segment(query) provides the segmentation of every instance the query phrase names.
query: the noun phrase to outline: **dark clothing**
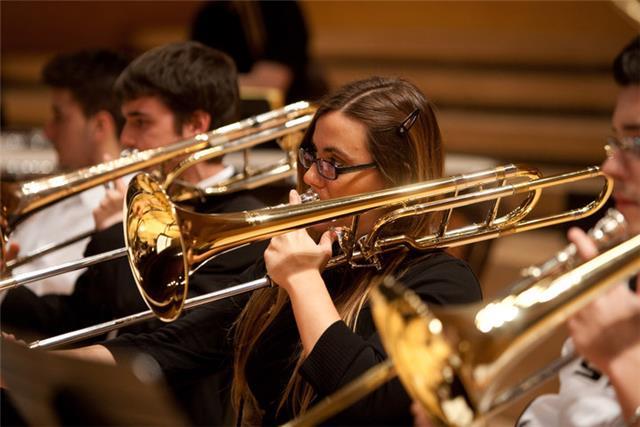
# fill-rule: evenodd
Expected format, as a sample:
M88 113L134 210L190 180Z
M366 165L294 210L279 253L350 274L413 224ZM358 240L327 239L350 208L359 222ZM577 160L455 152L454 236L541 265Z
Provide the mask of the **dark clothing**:
M39 298L27 288L18 288L10 291L2 305L1 315L4 330L29 330L33 334L30 338L42 338L81 328L146 310L146 306L139 293L126 258L94 265L79 277L72 295L48 295ZM221 424L226 404L224 397L228 395L229 372L216 372L217 375L167 378L169 385L179 403L195 425ZM213 259L207 263L190 278L188 293L190 297L222 289L225 283L236 277L263 255L267 242L262 242L241 248ZM206 203L194 205L197 211L222 213L256 209L264 205L249 194L238 193L209 199ZM118 224L97 234L90 242L85 252L87 256L122 247L124 243L122 224ZM158 320L152 320L120 330L138 333L151 331L166 324Z
M229 365L232 359L232 340L227 322L237 314L242 303L237 300L227 300L219 312L210 307L192 312L180 320L151 334L122 336L105 344L118 360L132 351L146 352L155 358L168 376L203 375ZM387 357L376 330L369 309L366 305L361 312L355 334L342 322L336 322L326 330L302 366L301 374L312 386L320 399L334 392ZM300 340L291 309L288 305L258 342L248 361L247 376L253 392L265 412L263 421L266 426L288 421L293 415L288 406L276 414L279 399L296 364L292 356L299 353ZM399 279L419 295L425 302L433 304L458 304L475 302L481 299L481 291L476 278L465 263L439 250L422 256L414 253L403 262L402 268L408 268ZM412 424L409 410L410 400L399 381L394 379L330 422L341 424ZM322 273L331 294L340 287L350 285L358 271L347 268L340 268ZM258 263L239 278L238 283L264 275L264 263Z
M78 278L72 295L46 295L39 298L27 288L21 287L9 291L3 302L1 312L3 328L8 330L25 331L38 339L77 329L142 311L147 308L136 287L127 258L123 258L91 266ZM189 279L189 297L220 289L221 285L234 278L261 257L266 246L265 242L246 246L230 253L221 255L209 262ZM262 203L250 195L240 193L208 199L207 204L197 205L197 211L221 213L255 209L263 207ZM124 246L123 225L119 223L96 234L88 245L84 255L90 256ZM164 324L159 321L152 321L130 327L127 331L138 332L153 329Z
M240 73L249 73L257 61L273 61L287 66L293 74L293 80L286 96L287 103L304 99L315 100L326 93L327 87L324 81L310 64L308 52L308 33L300 7L296 1L266 1L246 2L213 1L206 3L196 16L192 28L192 39L224 52L233 58Z

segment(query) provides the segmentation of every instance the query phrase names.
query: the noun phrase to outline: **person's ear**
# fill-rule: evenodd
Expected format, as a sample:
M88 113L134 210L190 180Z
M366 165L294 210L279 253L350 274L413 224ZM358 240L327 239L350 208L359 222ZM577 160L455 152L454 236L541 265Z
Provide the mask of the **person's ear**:
M198 134L207 132L211 123L211 115L203 110L195 110L191 115L183 124L182 129L182 135L185 137L190 137L194 136Z
M112 115L105 110L101 110L92 116L92 125L93 139L98 143L113 139L117 139L115 121Z

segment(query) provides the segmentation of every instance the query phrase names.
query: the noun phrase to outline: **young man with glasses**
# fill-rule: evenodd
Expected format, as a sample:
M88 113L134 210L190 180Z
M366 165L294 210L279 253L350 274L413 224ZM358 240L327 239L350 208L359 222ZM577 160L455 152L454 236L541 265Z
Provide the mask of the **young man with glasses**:
M551 426L639 426L640 421L640 295L637 288L638 276L630 281L633 292L624 284L615 287L582 310L569 320L568 325L572 341L565 344L564 352L573 345L582 358L560 371L560 390L558 394L541 396L533 402L518 421L518 427ZM621 87L612 119L614 136L610 137L606 146L607 157L601 169L615 180L614 193L616 207L626 218L631 236L640 233L640 37L636 37L614 60L614 77ZM580 229L571 229L568 236L577 246L582 256L587 259L597 255L597 250L593 242Z

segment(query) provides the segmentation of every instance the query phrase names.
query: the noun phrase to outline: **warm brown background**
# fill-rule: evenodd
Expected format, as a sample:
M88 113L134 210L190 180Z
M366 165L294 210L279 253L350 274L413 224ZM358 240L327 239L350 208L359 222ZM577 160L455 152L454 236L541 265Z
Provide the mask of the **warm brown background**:
M609 75L610 62L619 48L637 32L638 28L609 1L541 2L436 2L348 2L310 1L302 3L312 35L312 53L334 86L354 78L375 73L404 76L417 83L440 107L443 128L450 150L496 156L511 160L535 160L565 163L593 163L600 161L602 140L609 130L608 119L616 91ZM41 106L19 105L37 95L22 83L37 81L40 63L50 54L63 50L103 46L138 52L157 44L187 37L190 21L201 2L2 1L2 72L7 125L19 126L32 125L43 114Z
M403 76L418 84L438 105L445 142L450 152L488 156L500 161L524 161L555 170L601 162L603 141L610 131L610 115L617 91L610 75L610 63L619 49L639 31L638 26L620 12L611 1L564 1L382 2L304 1L303 6L312 35L311 52L333 87L355 78L375 74ZM191 20L201 2L115 2L38 2L2 0L2 101L8 127L28 127L40 124L47 114L46 93L38 83L39 69L44 60L56 52L100 46L139 52L158 44L186 38ZM546 258L565 243L563 235L539 233L502 239L493 247L491 261L482 278L487 296L515 278L518 268ZM560 334L524 365L540 364L557 354ZM506 425L511 424L523 406L521 402L501 417Z

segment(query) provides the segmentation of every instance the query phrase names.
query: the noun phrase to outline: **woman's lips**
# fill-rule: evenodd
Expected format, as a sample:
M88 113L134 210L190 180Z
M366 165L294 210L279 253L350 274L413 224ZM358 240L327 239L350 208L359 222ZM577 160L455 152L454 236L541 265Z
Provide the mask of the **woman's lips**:
M614 195L615 202L616 206L621 207L625 207L634 205L639 206L640 204L638 200L634 200L630 198L624 197L625 196Z

